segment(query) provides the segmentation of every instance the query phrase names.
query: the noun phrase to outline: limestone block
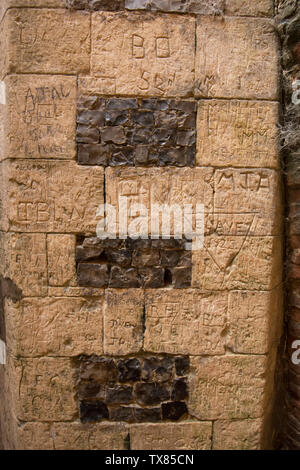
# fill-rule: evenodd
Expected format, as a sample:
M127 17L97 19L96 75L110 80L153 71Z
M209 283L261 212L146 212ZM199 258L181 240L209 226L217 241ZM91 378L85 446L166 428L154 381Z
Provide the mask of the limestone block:
M104 173L101 167L87 167L79 166L74 162L36 160L33 162L29 160L10 161L6 160L4 164L4 178L6 189L4 201L4 210L3 225L7 229L19 231L56 232L94 233L97 225L96 215L97 209L103 202L103 191Z
M48 234L47 239L47 249L48 271L49 285L54 286L76 286L76 273L75 250L76 239L74 235L56 234Z
M112 94L152 96L190 96L193 90L194 74L195 32L195 18L178 15L173 15L171 22L168 15L157 16L151 13L100 12L92 14L92 45L91 68L92 75L98 78L98 93L107 93L110 88Z
M197 251L192 252L193 269L192 274L192 287L195 287L207 290L224 290L231 289L254 290L269 290L279 285L281 281L282 265L281 267L282 253L282 241L280 237L262 237L222 236L213 235L205 237L203 248Z
M213 443L213 450L261 450L261 443L263 428L263 423L262 419L245 419L243 420L236 420L232 421L228 420L218 420L214 422Z
M54 441L56 450L127 450L127 445L128 427L122 423L110 424L106 423L93 425L76 423L55 423L53 426Z
M171 12L192 13L205 15L208 14L219 14L223 12L224 8L224 0L188 0L183 2L179 0L125 0L125 7L129 10L134 10L138 9L143 10L151 10L156 11Z
M6 326L7 346L12 352L14 356L30 357L43 356L76 356L82 354L102 354L103 350L102 338L103 334L103 303L102 298L70 298L48 298L25 298L16 304L7 299L6 304Z
M267 365L267 359L263 356L255 356L238 355L234 356L212 357L191 357L191 372L189 380L189 398L188 407L190 414L202 420L211 419L236 419L257 418L263 415L265 394Z
M266 354L278 341L280 336L282 323L282 293L280 288L267 292L233 291L229 293L228 312L228 322L229 328L226 342L229 349L235 353L254 354Z
M50 298L51 297L86 297L84 296L91 297L99 297L103 295L104 293L104 289L99 288L83 287L74 287L70 286L64 287L54 287L50 286L48 290Z
M184 289L175 291L165 290L158 291L152 290L146 291L146 315L144 347L146 351L158 353L185 354L199 355L203 354L208 355L224 354L225 350L225 335L227 312L227 293L210 293L202 294L197 291Z
M209 422L180 422L182 423L150 424L143 424L133 425L130 430L131 444L131 450L209 450L211 443L212 424Z
M197 144L197 157L196 161L199 166L204 165L220 166L251 167L278 168L279 162L279 147L277 123L279 119L277 103L259 101L217 100L200 100L198 105Z
M178 204L183 213L184 205L188 204L192 205L192 211L195 216L196 212L196 204L203 204L205 212L212 212L213 206L213 170L209 168L116 168L111 167L106 169L106 202L118 208L118 201L120 196L126 196L127 200L128 224L128 233L131 233L136 227L140 227L140 233L144 232L143 227L139 225L143 218L137 219L137 214L132 214L130 211L134 204L143 204L148 211L148 233L151 233L151 212L155 203L161 207L166 203L170 206ZM174 233L171 213L171 235ZM168 215L165 208L164 214L166 218ZM160 234L162 230L162 225L160 225ZM147 232L147 226L144 231Z
M70 159L74 158L76 153L75 140L76 105L76 77L71 77L40 75L26 75L20 76L12 75L5 78L6 98L6 145L1 158L47 158Z
M119 289L115 290L111 289L106 291L105 296L104 319L104 353L110 355L125 355L138 352L142 349L143 343L143 322L144 300L144 292L140 289L133 289L127 290Z
M74 373L71 360L63 358L42 357L44 358L16 359L10 359L10 380L13 385L14 395L14 404L16 408L16 418L22 421L70 421L77 417L77 407L75 399L74 386Z
M274 12L274 4L273 0L225 0L225 15L252 16L260 16L265 17L273 16Z
M28 422L18 426L17 432L16 443L16 450L55 450L55 443L51 433L51 424L47 423L33 422Z
M7 15L1 20L1 15L0 18L0 48L1 52L0 57L0 76L1 80L6 74L8 69L8 58L9 44L8 23L8 19Z
M214 205L215 225L217 229L217 233L221 235L281 235L281 193L280 195L281 181L280 176L276 171L265 169L240 169L227 168L216 170L214 176Z
M89 71L90 41L90 15L86 12L71 12L66 9L37 9L26 8L22 9L11 9L7 11L4 20L8 44L6 73L69 74L75 74Z
M23 296L43 296L47 295L47 271L46 248L46 237L42 234L20 234L0 233L0 240L1 274L5 277L10 279L21 291Z
M276 34L273 25L264 19L224 17L198 17L197 36L196 68L195 72L196 96L202 97L258 99L271 99L276 100L278 96L278 46Z
M52 8L58 7L65 8L66 3L66 0L1 0L0 11L0 21L3 16L8 8L19 7L43 7Z

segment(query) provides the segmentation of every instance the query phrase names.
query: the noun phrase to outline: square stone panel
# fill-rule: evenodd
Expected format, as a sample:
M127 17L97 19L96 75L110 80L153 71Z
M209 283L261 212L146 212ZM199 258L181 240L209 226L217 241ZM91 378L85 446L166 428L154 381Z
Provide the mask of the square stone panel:
M223 18L203 16L198 18L197 33L197 44L195 78L195 92L197 97L260 99L278 100L278 84L279 48L277 37L273 25L269 22L263 19L228 17Z
M232 421L228 420L218 420L214 422L213 445L213 450L261 450L263 427L264 424L262 419L246 419L242 420L236 420Z
M118 94L138 96L173 96L186 97L192 95L194 83L195 30L195 18L178 15L172 15L172 22L167 14L158 16L150 13L109 13L101 12L92 14L92 44L91 73L97 80L98 93Z
M191 357L191 373L189 383L190 397L188 406L191 414L201 420L256 418L262 416L265 402L266 375L268 364L266 357L262 356L252 356L239 355L235 356L228 356L207 358L203 357Z
M2 165L4 165L3 176L7 190L4 196L3 228L18 231L59 232L95 233L97 222L96 213L99 205L103 203L103 191L104 175L103 168L78 166L75 162L37 160L33 162L29 160L10 161L6 160Z
M30 357L43 356L64 356L68 357L91 353L101 354L103 350L103 299L99 297L95 298L52 298L48 297L43 299L31 298L26 298L15 304L11 301L6 301L6 315L7 346L12 352L14 356Z
M134 450L210 450L211 442L212 424L209 422L182 422L175 424L171 423L159 424L145 424L133 425L130 430L131 444L131 449Z
M268 17L274 15L274 0L225 0L225 14L231 16L229 15L248 16L264 16Z
M227 311L227 293L201 293L195 290L178 290L174 291L164 290L157 292L149 289L146 293L146 315L144 349L149 352L162 353L162 352L174 354L211 355L223 354L225 350L225 342Z
M200 100L198 105L197 138L197 165L223 166L278 168L279 164L279 138L278 131L279 111L278 104L260 101L216 100Z
M6 145L3 149L2 158L46 158L71 159L75 157L75 131L76 109L76 78L72 77L41 75L10 75L5 79L6 91Z
M90 15L86 12L70 12L65 9L47 9L41 8L37 9L25 8L23 9L10 9L5 16L6 35L8 33L7 67L6 72L10 73L69 74L85 73L89 71L90 51Z
M270 290L276 287L281 283L282 277L282 241L280 237L236 236L222 236L212 235L205 237L203 248L197 251L192 252L193 271L192 276L192 287L208 290L225 290L229 289L254 290Z
M141 289L119 290L112 289L106 291L105 295L104 318L104 353L111 355L125 355L139 352L143 346L143 324L144 302L144 293Z

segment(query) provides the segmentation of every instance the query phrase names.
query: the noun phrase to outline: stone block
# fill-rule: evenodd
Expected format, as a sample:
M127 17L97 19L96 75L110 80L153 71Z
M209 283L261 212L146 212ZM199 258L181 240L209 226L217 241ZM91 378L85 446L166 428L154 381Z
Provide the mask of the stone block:
M263 19L251 18L241 18L227 17L223 18L202 16L198 18L196 63L195 76L195 92L197 97L228 98L259 99L278 100L278 85L279 49L278 42L274 27L271 23Z
M225 348L225 336L228 302L226 293L208 293L204 294L194 290L179 290L174 291L164 290L157 292L153 290L146 291L145 303L146 307L146 315L144 347L146 351L158 353L183 354L201 355L202 354L209 355L224 354Z
M249 290L270 290L276 287L281 283L282 277L282 241L280 237L261 237L221 236L213 235L205 237L203 248L197 251L192 252L193 267L192 276L192 287L208 290L230 290L234 289Z
M207 15L212 14L217 15L223 13L224 9L224 0L188 0L184 1L172 0L125 0L125 7L129 10L147 10L167 12L186 13L193 13L203 15Z
M49 285L54 286L76 286L76 274L75 251L75 245L76 241L74 235L56 234L47 234L47 252Z
M225 0L225 14L231 16L235 15L240 16L249 16L268 17L272 17L274 14L274 4L273 0Z
M267 375L271 372L266 356L257 356L236 355L234 356L212 357L191 357L191 372L188 385L190 393L189 394L188 407L190 414L202 420L229 419L239 419L258 418L263 415L266 397Z
M41 75L10 75L4 80L6 102L5 113L6 117L5 124L6 141L1 154L1 158L14 158L71 159L75 157L76 86L76 77Z
M46 356L76 356L82 354L101 354L103 350L103 298L57 298L46 297L48 298L25 298L16 303L6 300L6 316L7 346L15 356L29 357Z
M242 420L218 420L214 422L213 443L213 450L261 450L261 442L263 430L263 423L262 419L246 419Z
M103 193L104 173L101 167L80 167L74 162L36 160L34 162L27 160L9 161L3 161L3 178L7 189L4 196L3 217L3 228L18 231L54 232L63 233L67 232L84 233L95 233L97 222L96 213L99 205L103 203Z
M209 422L200 422L202 423L196 422L154 424L140 424L132 426L130 432L132 450L209 450L211 445L212 424Z
M191 96L193 90L194 76L195 33L195 18L172 15L172 22L167 15L158 16L151 13L110 13L100 12L92 14L92 43L91 72L93 77L97 79L97 85L98 93L102 94L152 96Z
M14 8L7 11L4 20L4 28L8 37L8 48L6 53L5 66L5 73L60 74L74 74L88 72L90 56L90 15L85 12L70 12L65 9L48 9Z
M198 107L197 142L197 165L209 165L223 167L229 166L240 167L250 167L279 168L279 139L277 126L279 119L279 109L277 103L259 101L217 100L200 100Z
M115 290L111 289L106 291L105 295L104 318L104 350L105 354L114 355L125 355L138 352L142 349L143 343L143 321L144 299L144 293L141 289L119 290Z

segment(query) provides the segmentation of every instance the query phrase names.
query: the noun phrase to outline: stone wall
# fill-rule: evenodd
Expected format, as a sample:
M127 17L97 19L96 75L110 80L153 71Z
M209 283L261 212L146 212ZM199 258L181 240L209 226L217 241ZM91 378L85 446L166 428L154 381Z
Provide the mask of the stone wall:
M282 204L278 130L279 110L279 45L274 26L273 0L116 1L92 0L4 0L0 9L0 66L0 210L1 340L6 346L6 364L0 366L1 399L0 416L3 444L6 449L257 449L271 448L275 363L282 326ZM116 206L122 197L133 203L142 204L149 211L151 205L190 204L195 217L198 203L204 207L204 244L191 251L191 238L178 239L173 222L170 238L131 238L119 219L116 225L119 238L102 241L95 237L101 203ZM136 214L126 213L130 222L137 224Z

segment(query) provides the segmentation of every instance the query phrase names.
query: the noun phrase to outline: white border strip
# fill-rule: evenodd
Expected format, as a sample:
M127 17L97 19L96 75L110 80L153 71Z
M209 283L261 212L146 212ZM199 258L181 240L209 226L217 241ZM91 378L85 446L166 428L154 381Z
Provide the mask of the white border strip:
M0 104L5 105L6 105L6 86L4 81L0 81Z
M0 340L0 365L5 365L6 363L6 345L4 341Z

